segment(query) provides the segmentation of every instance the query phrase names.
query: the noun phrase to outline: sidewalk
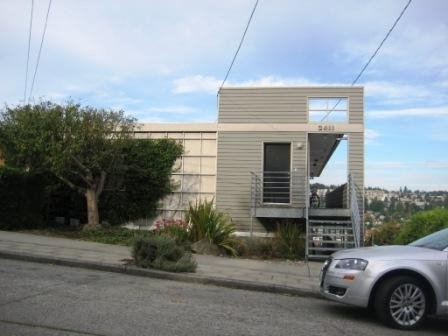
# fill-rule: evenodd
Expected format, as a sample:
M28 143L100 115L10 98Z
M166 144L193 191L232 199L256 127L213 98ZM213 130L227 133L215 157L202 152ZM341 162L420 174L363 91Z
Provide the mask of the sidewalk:
M131 257L130 251L128 247L66 239L11 232L0 231L0 258L5 258L32 261L107 271L157 278L206 284L250 290L262 291L294 295L319 297L318 288L318 277L322 263L318 262L308 262L266 261L195 255L198 265L196 273L171 273L148 269L142 269L127 264L125 260Z

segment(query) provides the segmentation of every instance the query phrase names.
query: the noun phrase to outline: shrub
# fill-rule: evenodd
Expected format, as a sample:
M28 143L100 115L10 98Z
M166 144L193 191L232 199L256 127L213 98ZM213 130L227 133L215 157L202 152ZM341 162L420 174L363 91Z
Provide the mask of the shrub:
M255 237L235 237L234 247L237 253L237 255L245 257L251 257L255 258L268 259L281 256L278 250L277 240L275 238Z
M391 222L372 228L365 238L365 246L374 245L390 245L394 244L394 240L397 236L400 230L400 225L394 222Z
M279 223L278 228L276 235L277 242L281 256L284 258L295 260L296 259L303 258L305 254L305 245L304 228L298 223L291 221L287 221L282 223Z
M106 220L112 225L118 225L128 221L136 220L142 218L150 218L155 216L159 201L172 190L171 177L174 163L182 154L184 148L174 139L133 139L124 143L120 149L120 156L123 160L123 164L116 171L112 171L108 176L104 192L101 196L99 204L101 218Z
M45 223L46 194L45 191L45 176L38 174L32 174L28 173L23 170L2 166L0 169L0 198L1 202L0 211L0 229L8 230L27 229L42 227Z
M92 241L100 243L108 244L121 245L131 245L136 233L136 231L125 228L119 227L113 227L109 228L102 228L98 230L78 230L80 235L80 239L85 240ZM143 233L138 233L141 235Z
M410 217L409 221L402 225L402 227L398 235L395 240L396 243L401 244L407 244L422 237L439 230L448 227L448 209L440 208L436 208L436 209L425 211L420 212Z
M205 238L212 244L214 244L223 249L231 255L236 255L236 251L233 246L234 244L234 239L232 236L235 231L235 227L228 215L218 211L213 206L213 201L196 201L194 204L190 202L186 217L189 225L189 232L191 241L196 242Z
M193 272L196 270L197 264L193 257L190 253L186 253L182 247L177 245L173 238L163 235L156 235L158 234L147 237L139 237L135 238L132 247L132 254L136 264L138 266L146 268L153 268L173 272Z
M167 218L157 220L154 224L156 233L169 236L175 240L177 244L182 245L189 245L190 241L189 231L188 228L188 224L184 221L180 219Z
M249 247L246 239L242 237L234 237L233 242L233 247L236 253L236 255L243 257L248 256L249 254Z

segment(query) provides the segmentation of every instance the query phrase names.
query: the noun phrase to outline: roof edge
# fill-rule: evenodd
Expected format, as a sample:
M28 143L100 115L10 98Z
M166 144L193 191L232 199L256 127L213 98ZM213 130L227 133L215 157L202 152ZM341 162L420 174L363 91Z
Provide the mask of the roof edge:
M138 123L138 129L134 132L217 132L217 123Z

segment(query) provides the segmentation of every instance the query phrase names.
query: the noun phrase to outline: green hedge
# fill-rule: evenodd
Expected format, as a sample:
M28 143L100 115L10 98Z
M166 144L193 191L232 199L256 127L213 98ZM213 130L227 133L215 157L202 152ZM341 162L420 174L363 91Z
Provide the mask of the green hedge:
M46 202L46 198L43 194L44 188L46 182L44 177L40 175L33 175L21 170L2 166L0 169L0 198L1 202L0 211L0 229L6 230L17 229L23 229L36 228L45 225Z
M431 233L435 232L444 228L448 228L448 209L442 208L436 208L436 209L425 211L420 212L412 216L409 221L403 224L398 235L395 240L395 243L402 244L407 244Z
M163 235L156 234L149 236L141 236L135 238L132 244L132 255L137 266L145 268L152 268L172 272L196 272L197 264L191 253L185 251L183 247L178 245L173 238Z

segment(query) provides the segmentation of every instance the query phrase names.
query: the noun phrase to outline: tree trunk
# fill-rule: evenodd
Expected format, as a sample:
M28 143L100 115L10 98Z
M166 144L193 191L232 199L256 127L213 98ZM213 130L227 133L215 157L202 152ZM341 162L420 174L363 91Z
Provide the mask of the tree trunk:
M99 220L98 202L97 191L92 188L88 188L85 194L87 203L87 214L88 222L84 227L84 229L89 230L95 230L101 228L101 226Z

